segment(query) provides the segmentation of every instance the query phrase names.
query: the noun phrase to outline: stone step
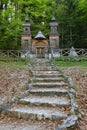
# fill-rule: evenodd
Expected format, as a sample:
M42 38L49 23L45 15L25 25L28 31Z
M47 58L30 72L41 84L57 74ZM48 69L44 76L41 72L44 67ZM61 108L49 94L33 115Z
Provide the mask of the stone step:
M34 89L36 88L30 90L30 92L31 94L41 96L68 96L68 92L69 90L68 89L58 88L53 89L55 88L38 88Z
M43 88L53 88L56 87L54 88L63 87L68 88L67 85L68 87L68 83L62 82L53 82L49 83L45 82L35 82L37 83L33 83L33 87L36 88L40 88L38 87Z
M64 107L65 105L65 107L70 105L70 100L65 97L57 97L59 98L55 97L57 98L53 97L48 97L50 96L47 97L43 96L45 97L39 96L29 96L25 98L20 100L19 103L26 105L24 104L28 105L32 106L30 105L37 106L45 106L56 107L56 106L60 107Z
M62 112L55 108L43 107L33 107L35 106L32 107L24 105L25 106L18 105L20 106L16 106L10 109L5 110L4 114L8 114L6 115L19 118L27 119L26 120L30 119L37 120L35 119L40 120L47 119L52 120L63 119L67 117L67 112Z
M64 81L65 81L65 79L60 77L56 78L38 78L37 76L36 81L37 82L54 82L61 81L59 82Z
M35 74L60 74L60 72L55 70L56 71L52 70L49 71L45 70L43 70L45 71L39 70L41 71L31 71Z
M37 72L42 71L57 71L55 70L50 66L43 66L45 67L42 66L40 67L34 67L33 71L39 71Z
M36 73L38 74L34 74L33 76L38 77L55 77L55 78L59 77L63 77L63 75L61 73L57 74L47 74L41 73L43 74Z
M34 67L33 71L39 71L37 72L42 71L55 71L57 70L50 68L52 67L46 67L48 66L44 67L40 67L42 68L38 67Z

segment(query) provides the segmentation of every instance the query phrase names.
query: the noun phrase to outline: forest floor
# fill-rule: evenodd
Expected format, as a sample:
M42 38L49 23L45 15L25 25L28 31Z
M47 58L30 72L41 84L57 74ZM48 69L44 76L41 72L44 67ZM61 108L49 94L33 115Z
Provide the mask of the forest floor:
M77 130L87 130L87 67L79 67L75 66L73 67L61 67L62 71L66 73L68 76L72 77L74 83L74 87L76 91L76 100L79 106L79 112L80 112L82 116L81 120L80 118L78 123L79 129Z
M29 81L29 69L27 64L23 64L14 62L0 62L0 104L5 103L9 100L11 100L14 96L18 96L19 95L23 92L25 91ZM81 67L73 66L71 67L60 67L60 69L68 75L72 77L73 79L76 92L76 100L79 105L79 111L81 112L82 116L82 118L78 121L79 126L78 130L87 130L87 67ZM26 121L14 118L7 117L2 114L0 114L0 130L35 130L53 130L53 127L55 127L54 122L53 125L51 121L42 122L42 121L37 122L31 121ZM33 124L33 128L32 126Z

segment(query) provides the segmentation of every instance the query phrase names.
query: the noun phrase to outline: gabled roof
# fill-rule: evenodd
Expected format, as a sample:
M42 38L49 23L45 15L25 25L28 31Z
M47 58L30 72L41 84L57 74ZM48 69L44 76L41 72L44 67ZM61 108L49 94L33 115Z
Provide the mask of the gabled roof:
M46 38L42 33L40 30L37 35L36 34L35 39L40 39L38 38L42 39L46 39Z

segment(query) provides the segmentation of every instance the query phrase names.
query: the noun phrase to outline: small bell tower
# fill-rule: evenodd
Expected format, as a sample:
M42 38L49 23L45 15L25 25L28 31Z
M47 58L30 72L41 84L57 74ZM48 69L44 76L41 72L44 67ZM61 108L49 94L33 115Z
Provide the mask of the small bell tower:
M31 39L32 41L31 34L31 30L30 32L31 25L29 21L28 14L25 19L25 21L22 26L23 26L23 32L21 38L21 47L24 52L25 52L29 51L30 53L31 49Z
M55 17L52 17L50 24L50 32L49 39L51 50L54 50L59 49L59 36L57 28L58 28L58 23L56 21Z

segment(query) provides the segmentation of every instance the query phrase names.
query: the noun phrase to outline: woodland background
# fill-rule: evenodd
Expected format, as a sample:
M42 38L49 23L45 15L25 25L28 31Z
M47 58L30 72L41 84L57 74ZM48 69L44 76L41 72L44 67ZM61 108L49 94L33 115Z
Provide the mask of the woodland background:
M76 48L87 48L87 0L1 0L0 3L0 49L10 50L21 49L20 44L21 46L21 35L23 31L22 25L25 19L26 15L26 13L28 14L31 25L31 33L33 38L37 33L40 29L48 39L49 36L50 30L49 24L51 19L53 15L53 13L55 17L57 22L59 23L58 30L60 37L60 48L68 48L72 46L73 46Z

